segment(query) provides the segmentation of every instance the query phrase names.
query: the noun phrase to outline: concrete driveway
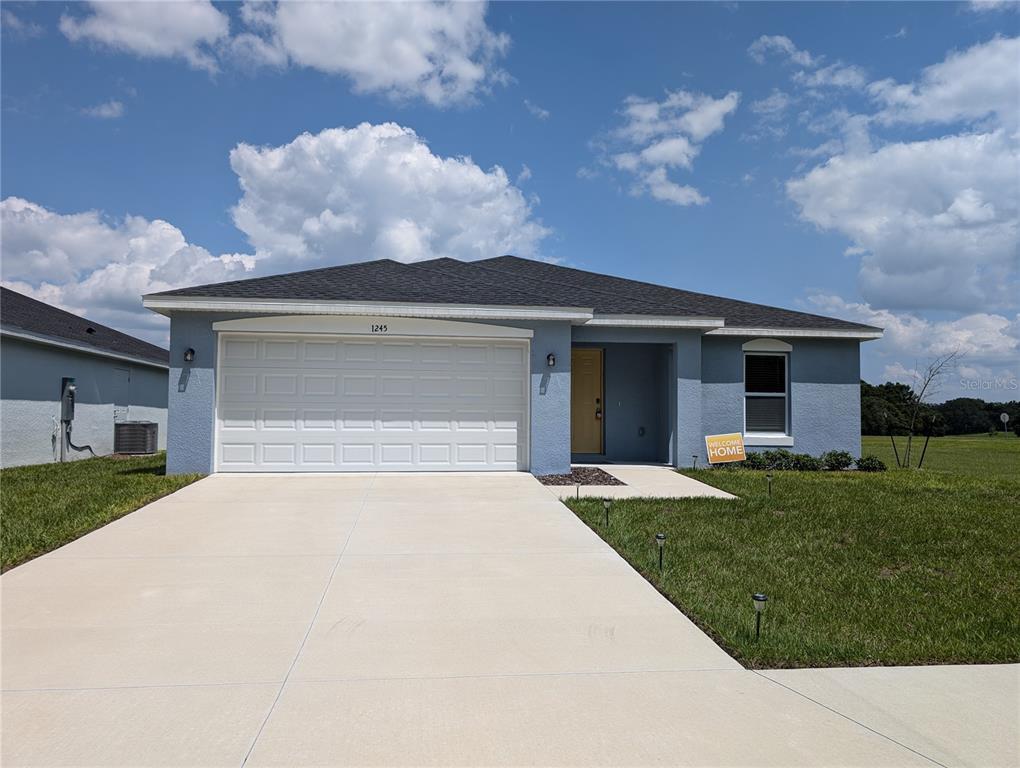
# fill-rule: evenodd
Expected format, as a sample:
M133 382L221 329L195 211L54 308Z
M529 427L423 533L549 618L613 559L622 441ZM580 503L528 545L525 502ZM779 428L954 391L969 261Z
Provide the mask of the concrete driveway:
M2 577L3 765L777 765L933 765L917 748L795 690L796 685L744 670L676 610L528 474L468 475L213 476Z

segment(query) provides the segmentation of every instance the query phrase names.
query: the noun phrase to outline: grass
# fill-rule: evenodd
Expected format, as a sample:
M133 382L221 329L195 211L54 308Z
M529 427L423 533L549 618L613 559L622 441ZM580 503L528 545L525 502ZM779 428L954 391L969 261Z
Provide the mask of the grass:
M993 438L987 434L937 437L931 439L925 457L923 468L929 471L940 471L977 477L1007 477L1020 475L1020 439L1012 433L999 432ZM862 441L862 454L875 454L894 469L897 465L889 437L863 436ZM924 445L924 438L914 438L911 463L915 468ZM899 435L895 440L902 459L907 439Z
M196 480L200 475L165 475L165 453L150 456L126 458L102 457L70 462L10 468L0 471L0 566L4 571L59 547Z
M570 500L568 505L676 605L747 666L755 668L1015 662L1020 661L1020 544L1017 529L1020 489L1014 458L1020 441L1012 441L994 461L982 450L991 440L986 437L969 440L946 438L929 446L929 469L866 473L776 472L770 501L763 472L712 470L684 471L688 475L738 495L740 499L615 500L607 531L600 500ZM762 590L769 595L760 642L754 640L751 594ZM665 570L659 575L654 534L666 533Z

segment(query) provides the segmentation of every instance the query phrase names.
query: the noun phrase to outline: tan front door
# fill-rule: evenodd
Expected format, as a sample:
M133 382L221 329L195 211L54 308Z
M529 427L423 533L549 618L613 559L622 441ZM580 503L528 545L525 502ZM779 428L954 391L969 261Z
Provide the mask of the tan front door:
M571 371L571 453L603 453L603 350L595 348L576 348L572 350Z

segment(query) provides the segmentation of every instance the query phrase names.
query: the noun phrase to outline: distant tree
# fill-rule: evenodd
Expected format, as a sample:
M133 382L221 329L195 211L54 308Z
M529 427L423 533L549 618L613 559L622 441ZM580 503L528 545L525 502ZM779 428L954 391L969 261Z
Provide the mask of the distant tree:
M913 396L909 385L889 382L875 387L862 380L861 387L862 434L879 435L906 434L907 422Z
M956 398L936 406L944 421L946 434L967 434L982 433L994 428L998 419L997 413L993 422L989 412L988 404L981 400L974 398Z

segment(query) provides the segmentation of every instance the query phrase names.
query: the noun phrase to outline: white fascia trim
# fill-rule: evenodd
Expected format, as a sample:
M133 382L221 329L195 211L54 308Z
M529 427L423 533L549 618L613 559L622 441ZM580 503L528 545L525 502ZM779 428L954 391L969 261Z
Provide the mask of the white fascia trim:
M361 315L385 317L407 317L453 319L550 320L561 320L573 322L586 322L592 318L593 310L589 308L563 307L481 306L446 304L423 304L372 302L339 302L293 299L235 299L211 297L173 297L143 296L143 306L164 315L171 311L242 312L277 314Z
M45 336L2 328L0 334L10 337L50 346L67 349L86 354L120 360L164 370L168 370L170 366L134 356L110 352L86 345L81 345L68 341L59 340Z
M870 340L882 338L883 330L873 330L813 329L756 328L727 326L710 331L705 335L734 336L761 336L847 339Z
M794 438L788 435L744 433L743 438L745 446L753 446L793 447L794 443Z
M655 328L686 328L709 329L723 328L724 324L724 318L695 316L672 316L628 314L598 314L583 324L591 326L628 327Z

